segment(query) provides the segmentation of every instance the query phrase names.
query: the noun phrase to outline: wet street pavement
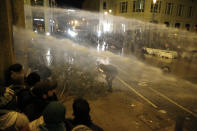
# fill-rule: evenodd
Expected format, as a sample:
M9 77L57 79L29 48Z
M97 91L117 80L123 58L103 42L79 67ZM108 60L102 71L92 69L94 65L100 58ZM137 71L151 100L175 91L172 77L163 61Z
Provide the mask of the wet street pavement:
M160 69L146 64L140 61L134 56L127 57L123 57L115 55L109 57L110 62L113 66L117 68L118 74L113 82L113 91L112 93L105 91L105 95L97 98L96 100L88 99L90 103L92 110L92 119L106 130L129 131L127 130L142 131L154 130L165 131L174 131L176 127L180 127L183 126L183 129L189 131L193 131L197 130L197 95L196 97L197 89L197 85L192 83L188 81L175 76L174 74L169 74L163 73ZM72 101L72 97L70 100L65 102L65 106L71 107ZM68 116L72 117L72 112L68 112ZM106 55L102 58L106 59Z
M184 79L189 81L193 83L197 83L197 60L196 58L186 59L182 58L176 59L169 59L163 58L147 55L145 55L142 61L147 64L157 67L161 69L162 67L167 66L170 68L170 74L175 75L176 77Z
M197 85L192 83L188 81L175 76L176 72L180 70L185 73L187 69L183 70L184 66L187 66L187 63L183 63L186 64L181 66L176 65L178 70L173 71L174 74L164 74L160 69L151 67L142 63L137 63L137 61L131 59L127 59L124 61L113 64L118 68L119 72L117 79L122 83L123 87L127 88L136 95L153 108L159 111L163 111L169 115L166 116L170 119L175 121L178 118L182 117L186 120L184 125L186 129L191 130L197 130L196 124L197 120ZM186 77L192 73L191 76L196 74L190 70L188 70ZM175 65L171 65L172 68L175 68ZM194 66L194 64L191 64L190 67ZM193 68L195 72L196 68ZM154 114L151 115L154 116Z
M170 61L166 59L160 60L155 60L159 58L150 58L140 59L132 55L125 57L106 51L102 51L100 52L95 49L92 49L76 44L69 40L47 39L43 38L36 41L30 49L35 55L29 54L35 58L43 58L38 61L28 60L34 64L41 64L38 62L43 62L51 68L53 73L56 74L56 79L61 78L59 81L59 95L68 109L67 117L72 117L72 100L77 96L72 94L74 91L78 93L78 96L88 96L86 98L90 103L91 108L92 120L108 131L128 131L133 130L137 131L160 130L174 131L177 119L180 120L184 120L183 128L186 130L193 131L197 130L197 85L186 79L183 77L189 77L194 78L196 73L195 62L194 60L192 64L187 64L187 62L178 60ZM110 64L117 68L118 73L113 82L113 93L107 91L107 85L103 77L105 85L100 82L95 82L94 86L90 86L89 80L100 81L97 79L89 79L94 77L95 68L97 60L106 64ZM166 66L170 66L172 73L165 73L161 70L161 66ZM75 67L74 70L68 71L65 75L65 67L68 64ZM71 85L63 85L66 78L67 82L72 82ZM74 77L67 79L69 74ZM25 56L23 55L17 57L21 59ZM19 45L22 42L18 42L17 44ZM70 66L69 70L73 68ZM31 35L29 35L31 40ZM182 121L177 123L182 123Z

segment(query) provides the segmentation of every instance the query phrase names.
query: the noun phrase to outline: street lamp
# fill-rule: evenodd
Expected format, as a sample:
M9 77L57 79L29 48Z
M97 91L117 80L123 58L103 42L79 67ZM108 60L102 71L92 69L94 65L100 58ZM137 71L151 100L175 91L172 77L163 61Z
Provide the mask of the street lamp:
M104 15L107 15L109 13L106 11L105 10Z
M157 0L153 0L153 4L156 4Z
M153 12L152 19L152 23L154 23L155 19L154 21L155 13L155 7L157 0L153 0Z

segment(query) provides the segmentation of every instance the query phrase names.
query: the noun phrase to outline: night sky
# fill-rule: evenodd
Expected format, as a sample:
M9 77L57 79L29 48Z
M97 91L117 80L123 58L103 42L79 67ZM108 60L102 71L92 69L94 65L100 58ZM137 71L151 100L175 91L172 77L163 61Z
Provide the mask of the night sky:
M56 0L58 7L72 7L81 9L82 8L82 4L84 0Z

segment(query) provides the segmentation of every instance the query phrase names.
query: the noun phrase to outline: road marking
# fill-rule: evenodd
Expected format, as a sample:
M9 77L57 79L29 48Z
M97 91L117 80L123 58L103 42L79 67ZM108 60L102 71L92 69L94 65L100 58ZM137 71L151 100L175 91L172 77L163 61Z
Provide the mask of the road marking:
M165 99L179 107L181 109L187 112L197 118L197 114L184 107L171 99L158 91L148 86L148 88L155 92L155 93L159 95ZM128 86L131 90L132 88L133 90L136 94L139 93L135 90L129 85L125 82L122 80L122 82L120 78L117 78L123 83L123 81L126 86L127 84L127 88ZM124 71L120 68L118 66L114 65L115 66L122 72L127 75L128 75L128 73ZM149 102L148 102L149 100L143 96L145 99L143 100L147 99L148 101L146 101L150 104ZM157 107L155 104L156 108L157 108ZM140 95L142 96L141 93ZM151 101L152 104L151 105L153 104L154 105Z
M197 118L197 114L182 106L168 97L154 89L150 87L149 87L152 91L156 93L170 102L174 104L183 110L187 112Z
M130 89L136 94L148 103L155 108L159 108L158 107L145 97L139 93L128 84L119 77L116 78L121 82L127 87Z
M119 69L120 71L127 75L129 74L123 70L119 67L113 64L110 65L112 65Z

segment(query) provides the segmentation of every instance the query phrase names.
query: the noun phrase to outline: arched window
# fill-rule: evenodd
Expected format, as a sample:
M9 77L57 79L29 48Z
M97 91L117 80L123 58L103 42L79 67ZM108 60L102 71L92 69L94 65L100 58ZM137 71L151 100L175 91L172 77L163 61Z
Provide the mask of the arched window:
M194 32L197 32L197 25L195 25L194 28Z
M170 25L170 23L169 22L165 22L163 23L167 26L165 27L169 27Z
M180 23L175 23L175 28L180 28Z
M185 27L185 29L189 31L190 29L190 24L186 24Z

